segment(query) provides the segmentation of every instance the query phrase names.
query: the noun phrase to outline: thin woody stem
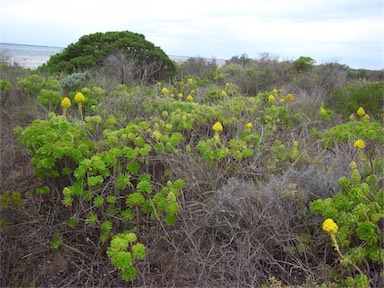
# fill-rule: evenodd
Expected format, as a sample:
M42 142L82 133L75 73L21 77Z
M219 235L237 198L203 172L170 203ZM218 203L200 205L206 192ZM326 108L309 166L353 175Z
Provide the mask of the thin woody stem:
M330 233L332 241L334 245L335 249L338 253L341 258L345 261L351 264L359 273L364 275L364 274L358 266L357 266L348 259L347 260L341 252L334 233Z

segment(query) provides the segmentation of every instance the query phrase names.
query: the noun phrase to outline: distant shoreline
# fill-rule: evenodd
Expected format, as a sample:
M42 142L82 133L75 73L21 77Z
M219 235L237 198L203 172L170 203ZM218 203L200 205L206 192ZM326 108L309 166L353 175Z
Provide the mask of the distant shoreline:
M19 46L37 47L46 48L65 49L64 48L66 47L53 46L41 45L29 44L7 43L0 43L0 47L2 45Z
M7 54L9 54L9 63L12 65L16 64L25 68L35 69L40 66L47 62L51 56L61 52L65 49L65 47L47 46L28 44L4 43L0 43L0 53L2 49ZM188 59L195 58L200 58L198 57L184 56L172 55L168 55L169 58L174 61L180 63L186 62ZM201 57L207 61L215 60L217 65L221 66L225 64L226 59L208 58Z

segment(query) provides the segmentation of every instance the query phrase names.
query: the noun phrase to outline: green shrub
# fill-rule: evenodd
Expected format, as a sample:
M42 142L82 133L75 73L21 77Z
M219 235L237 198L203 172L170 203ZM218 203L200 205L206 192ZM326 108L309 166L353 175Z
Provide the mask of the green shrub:
M85 87L86 82L89 78L89 75L86 73L74 73L67 76L61 80L61 85L64 91L64 95L72 91L80 90L81 88Z
M340 283L349 287L369 287L369 278L372 284L376 280L374 276L381 269L381 264L384 260L384 250L380 245L382 233L379 227L379 222L384 216L384 191L378 181L378 177L374 174L369 175L366 179L362 178L358 170L354 169L350 178L344 177L340 178L339 183L341 191L329 198L316 200L311 203L310 208L313 213L320 214L325 218L334 220L337 224L335 231L331 231L332 241L340 257L340 263L348 269L353 276L353 270L359 273L357 276L344 279L339 279ZM326 227L322 227L328 231Z
M60 53L53 55L47 63L38 68L42 71L48 71L51 73L65 73L70 74L83 72L87 70L94 70L105 66L108 57L112 55L119 58L118 61L113 61L110 65L121 67L128 65L133 61L134 65L135 79L144 79L149 82L158 79L166 79L174 75L175 71L175 65L164 52L162 49L145 39L144 35L127 31L116 32L96 33L82 36L77 42L69 45Z
M348 84L343 87L335 89L332 96L331 104L336 112L341 114L346 118L355 113L359 107L363 107L370 116L372 118L382 122L384 119L383 109L384 103L384 95L383 91L384 87L384 82L368 83L358 83L353 84Z

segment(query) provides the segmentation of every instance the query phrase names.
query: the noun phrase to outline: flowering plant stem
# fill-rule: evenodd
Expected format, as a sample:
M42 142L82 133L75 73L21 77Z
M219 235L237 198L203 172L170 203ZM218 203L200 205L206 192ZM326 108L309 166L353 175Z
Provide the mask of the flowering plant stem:
M344 261L352 265L360 274L364 275L360 268L346 258L344 256L341 252L338 244L334 233L330 233L331 239L335 249L343 261Z

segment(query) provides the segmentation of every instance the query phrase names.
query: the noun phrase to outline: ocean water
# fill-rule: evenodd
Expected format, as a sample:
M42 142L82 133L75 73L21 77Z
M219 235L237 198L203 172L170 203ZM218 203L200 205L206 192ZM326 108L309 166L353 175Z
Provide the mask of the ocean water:
M8 63L12 65L18 65L26 68L35 69L48 61L52 55L59 53L65 48L61 47L40 46L34 45L16 44L4 43L0 43L0 57L3 58L4 56ZM176 62L181 63L186 61L192 57L185 56L181 56L169 55L169 58ZM216 63L220 66L225 63L225 59L216 59ZM204 58L208 61L212 61L212 58Z
M16 44L0 43L0 55L6 59L9 64L14 65L18 65L26 68L35 69L48 61L51 56L55 54L59 53L64 49L61 47L53 47L30 45Z

